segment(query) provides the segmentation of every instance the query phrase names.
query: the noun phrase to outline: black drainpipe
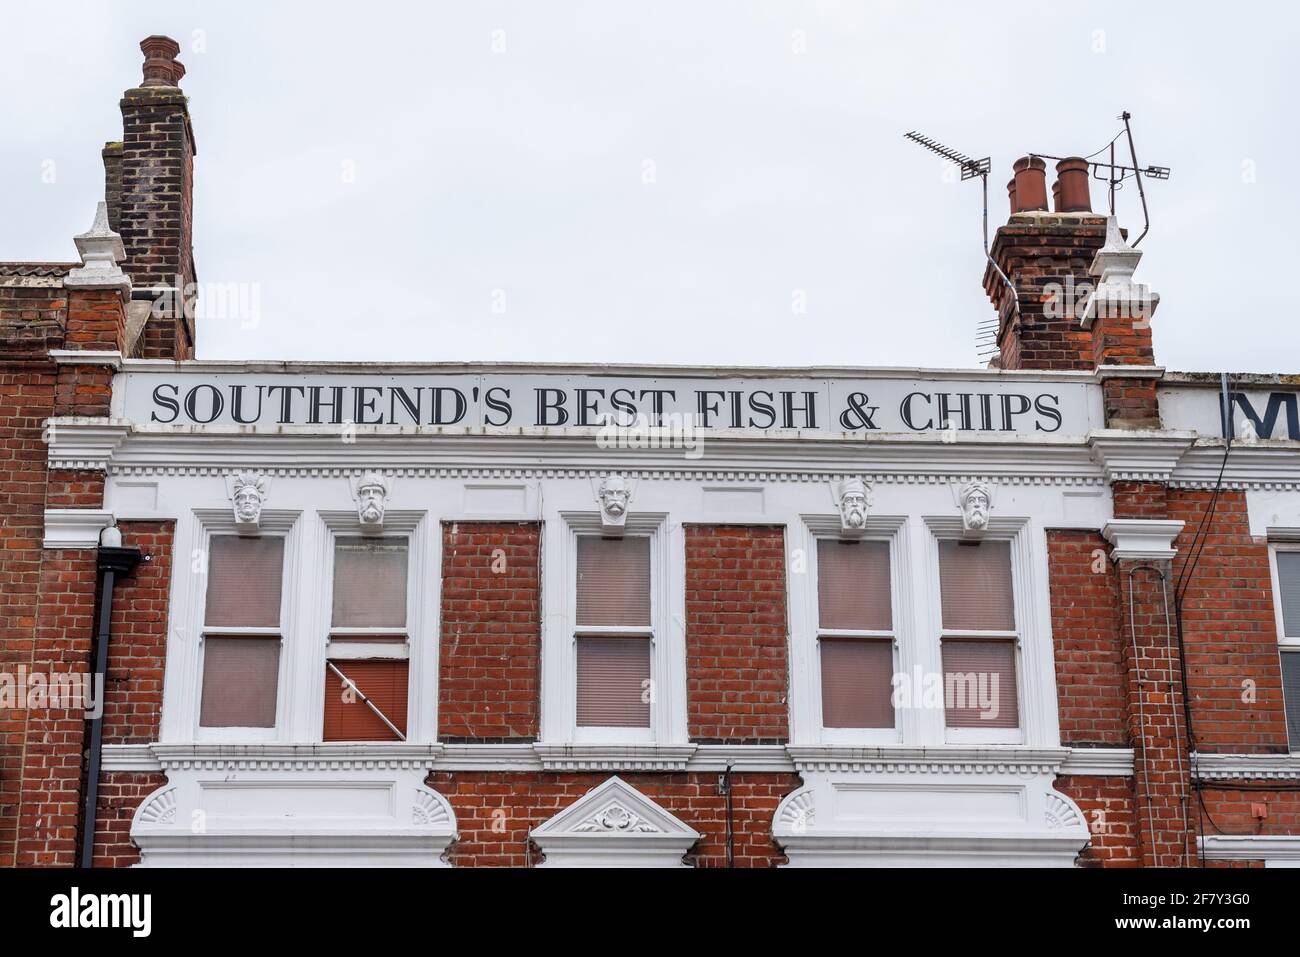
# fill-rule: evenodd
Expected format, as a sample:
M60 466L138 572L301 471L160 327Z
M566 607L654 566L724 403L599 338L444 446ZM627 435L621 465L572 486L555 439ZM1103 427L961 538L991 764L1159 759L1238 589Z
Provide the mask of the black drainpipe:
M138 548L100 545L97 554L97 570L99 574L101 595L97 633L95 643L95 666L91 680L98 676L100 683L99 715L91 719L89 751L80 861L80 867L88 868L92 866L96 820L98 786L102 759L103 716L107 689L106 671L111 632L112 597L116 579L133 571L143 556Z
M729 869L734 867L734 836L733 813L732 784L731 779L733 764L728 760L724 773L719 779L719 786L726 799L726 865Z

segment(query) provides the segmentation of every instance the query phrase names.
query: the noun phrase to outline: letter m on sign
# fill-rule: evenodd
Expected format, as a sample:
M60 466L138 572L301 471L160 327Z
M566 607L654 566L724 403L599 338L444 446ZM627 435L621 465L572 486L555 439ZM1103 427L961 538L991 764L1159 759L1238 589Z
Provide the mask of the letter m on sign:
M1295 393L1275 392L1269 394L1266 408L1262 420L1250 401L1243 393L1233 392L1232 397L1235 404L1254 425L1257 434L1261 439L1282 438L1274 435L1274 430L1280 410L1285 406L1287 422L1287 438L1300 441L1300 417L1297 413L1297 397Z

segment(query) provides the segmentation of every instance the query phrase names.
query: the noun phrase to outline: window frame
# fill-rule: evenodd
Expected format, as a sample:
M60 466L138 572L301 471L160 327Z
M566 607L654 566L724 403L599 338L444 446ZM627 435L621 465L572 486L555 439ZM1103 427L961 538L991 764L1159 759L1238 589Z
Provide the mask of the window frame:
M874 542L885 544L889 558L891 627L888 631L864 629L834 629L822 627L820 600L820 550L822 541L843 542L840 536L823 533L813 535L808 572L810 593L814 606L815 631L813 636L815 647L813 655L815 711L823 742L830 744L899 743L902 739L900 709L893 706L895 684L892 677L901 673L898 609L901 584L895 552L894 536L878 532L874 534L869 532L851 541L863 543ZM890 692L894 723L892 727L870 728L827 727L824 723L824 680L822 666L822 642L826 640L869 640L888 641L891 654L891 673Z
M263 509L257 535L250 535L245 528L236 525L232 514L226 510L194 510L196 527L191 562L202 554L202 573L194 574L185 599L189 604L188 620L195 638L188 649L193 664L185 669L188 685L186 725L191 729L192 740L199 743L272 742L283 740L290 722L294 684L291 678L296 642L293 617L298 585L295 571L301 547L297 511ZM276 718L272 727L204 727L201 720L206 638L227 636L278 637L280 642L276 688ZM208 627L205 620L212 539L223 536L283 539L279 628L252 628Z
M806 742L827 745L863 747L902 743L910 733L907 710L895 707L893 728L830 728L823 726L823 705L821 649L821 634L849 637L884 637L867 631L849 631L821 628L820 621L818 542L822 540L841 540L842 523L839 514L801 514L796 536L791 534L790 555L802 549L805 565L802 575L787 557L787 586L792 624L790 714L792 743ZM889 546L893 674L910 674L915 664L913 594L906 574L911 567L906 517L869 515L864 533L856 540L884 542Z
M543 578L544 607L560 610L544 616L542 661L541 742L594 745L653 746L686 743L684 609L684 538L680 524L670 530L665 513L635 512L627 517L622 537L648 537L650 544L651 627L635 626L607 627L577 626L577 542L580 536L601 537L603 527L599 512L560 512L543 547ZM578 726L577 721L577 644L579 636L612 636L645 634L650 643L650 677L654 689L648 728ZM673 562L672 555L679 555L683 561Z
M441 594L441 587L419 590L417 583L428 580L428 524L425 510L389 510L385 512L382 532L361 526L356 511L318 511L320 527L319 546L315 562L304 573L315 573L320 585L312 611L309 650L302 665L308 675L303 684L310 689L308 714L304 719L308 741L323 742L327 660L407 660L407 723L404 743L431 743L436 733L436 678L438 634L427 603ZM335 549L340 540L357 538L378 541L404 541L407 549L406 623L403 629L336 629L333 625L333 594ZM336 641L333 636L340 631L359 634L392 635L400 631L405 635L403 642ZM358 744L398 743L362 741ZM425 714L426 707L434 709L432 714Z
M1300 655L1300 635L1290 636L1286 634L1286 623L1283 616L1283 599L1278 559L1279 553L1300 553L1300 528L1292 532L1290 529L1285 537L1271 537L1268 545L1269 565L1278 642L1279 664L1279 676L1282 687L1283 715L1286 721L1286 698L1287 692L1281 658L1285 655ZM1288 723L1287 728L1289 754L1298 754L1300 751L1290 746L1292 731ZM1296 689L1295 693L1300 695L1300 689ZM1270 529L1270 536L1276 534Z
M1017 728L950 727L947 722L946 677L944 681L944 704L941 715L944 742L950 744L1023 745L1030 739L1035 702L1030 700L1028 680L1031 664L1026 658L1026 629L1032 629L1034 602L1028 577L1032 559L1027 553L1027 523L1011 520L991 521L988 528L976 538L964 532L960 519L942 521L926 520L929 533L927 553L930 568L929 591L934 620L931 631L938 674L944 676L943 645L944 640L1004 640L1012 643L1018 723ZM939 559L939 543L964 541L1007 542L1012 584L1012 609L1015 630L948 629L943 623L942 606L942 582Z

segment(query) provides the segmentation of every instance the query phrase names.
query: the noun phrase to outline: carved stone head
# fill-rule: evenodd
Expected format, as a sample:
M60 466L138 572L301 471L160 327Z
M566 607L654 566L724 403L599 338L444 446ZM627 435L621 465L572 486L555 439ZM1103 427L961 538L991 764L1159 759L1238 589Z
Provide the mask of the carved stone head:
M983 531L989 523L992 504L992 493L988 485L982 482L974 481L964 485L959 494L959 498L964 528L968 531Z
M851 478L838 483L834 490L835 498L840 512L842 533L848 535L859 535L865 532L870 504L870 490L866 483L857 478Z
M632 487L622 475L610 474L603 479L596 493L601 510L602 524L606 529L620 529L625 524L632 495Z
M231 495L234 517L236 525L255 528L260 525L261 514L267 491L267 480L264 475L252 472L241 472L234 475L231 481Z
M364 526L382 526L389 489L389 484L383 474L377 471L368 471L357 481L356 496L359 522Z

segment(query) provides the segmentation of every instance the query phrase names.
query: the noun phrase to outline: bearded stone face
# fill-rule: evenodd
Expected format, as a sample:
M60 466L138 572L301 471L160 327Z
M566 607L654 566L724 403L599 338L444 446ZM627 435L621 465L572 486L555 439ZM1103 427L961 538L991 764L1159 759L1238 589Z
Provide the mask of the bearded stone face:
M990 505L989 496L984 490L977 488L972 490L967 494L964 504L964 514L966 526L972 529L980 529L986 527L989 521Z
M381 524L383 519L385 504L385 491L383 487L378 485L368 485L358 488L358 512L360 520L363 524Z
M867 518L867 500L865 494L859 491L848 491L843 496L840 503L842 516L845 527L855 529L861 529L865 527Z

